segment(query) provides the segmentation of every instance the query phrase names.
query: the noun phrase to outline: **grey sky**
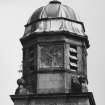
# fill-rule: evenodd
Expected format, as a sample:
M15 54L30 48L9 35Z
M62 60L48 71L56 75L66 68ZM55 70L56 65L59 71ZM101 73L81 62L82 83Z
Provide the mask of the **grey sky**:
M0 72L1 70L0 77L0 103L3 105L13 105L12 99L11 101L9 97L10 94L14 94L14 92L17 87L16 80L22 75L17 72L20 68L20 66L22 59L22 47L19 41L19 38L23 35L24 31L24 26L26 23L31 14L39 7L45 5L47 5L50 0L4 0L0 0L0 37L1 35L0 42ZM95 97L96 103L97 105L101 105L104 104L105 90L105 60L104 62L105 56L105 46L104 48L105 42L105 11L104 13L105 7L105 0L61 0L62 2L63 3L73 8L77 12L84 23L85 25L86 30L86 34L88 35L91 47L88 50L88 69L89 87L89 91L92 91Z

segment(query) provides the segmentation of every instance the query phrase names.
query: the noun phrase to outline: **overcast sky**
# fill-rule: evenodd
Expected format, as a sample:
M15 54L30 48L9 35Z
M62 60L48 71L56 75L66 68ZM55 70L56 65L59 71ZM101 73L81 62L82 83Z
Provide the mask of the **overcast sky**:
M20 66L22 59L22 47L19 41L19 38L21 38L24 32L24 26L27 22L28 19L33 12L39 7L45 5L47 5L50 0L0 0L0 73L0 104L3 105L13 105L13 103L9 96L9 95L14 94L15 90L17 87L16 80L22 75L17 72L20 68ZM63 4L65 4L73 8L74 8L79 15L83 22L84 22L86 30L86 34L88 35L91 47L88 50L88 71L89 87L89 91L92 91L97 105L104 105L105 101L105 51L105 24L105 0L61 0Z

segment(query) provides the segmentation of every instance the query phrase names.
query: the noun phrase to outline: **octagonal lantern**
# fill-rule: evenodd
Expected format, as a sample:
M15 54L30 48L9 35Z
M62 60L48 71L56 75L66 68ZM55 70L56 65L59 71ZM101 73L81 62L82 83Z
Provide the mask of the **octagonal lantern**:
M37 93L35 94L40 94L45 93L43 94L54 93L66 93L75 92L76 88L76 86L72 85L73 79L73 78L77 78L78 85L80 90L78 91L82 91L82 90L81 84L80 86L78 80L80 77L85 77L84 83L86 87L87 81L87 62L86 64L87 51L86 51L89 46L89 43L87 35L86 36L84 26L83 24L77 16L73 9L65 5L61 4L61 2L57 1L52 1L47 5L42 7L36 10L29 19L26 25L25 26L25 31L23 36L20 40L22 44L23 48L23 77L26 82L25 88L32 94ZM87 89L84 89L83 91L87 91Z

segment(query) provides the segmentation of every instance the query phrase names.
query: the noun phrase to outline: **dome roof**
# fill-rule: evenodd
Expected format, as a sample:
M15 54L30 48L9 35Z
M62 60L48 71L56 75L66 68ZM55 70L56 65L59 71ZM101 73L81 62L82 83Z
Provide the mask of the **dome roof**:
M27 23L25 26L25 31L24 36L30 36L28 35L34 32L38 32L53 31L69 31L75 33L82 34L83 36L84 32L84 29L83 24L80 20L77 15L72 8L69 7L65 5L61 4L61 2L57 1L53 0L55 1L52 1L47 5L39 8L32 14Z
M55 1L51 1L48 5L38 8L32 15L28 21L27 25L28 24L29 24L39 19L48 18L56 18L61 17L73 20L78 21L80 21L78 17L77 18L76 14L73 9L65 5L61 4L61 2Z

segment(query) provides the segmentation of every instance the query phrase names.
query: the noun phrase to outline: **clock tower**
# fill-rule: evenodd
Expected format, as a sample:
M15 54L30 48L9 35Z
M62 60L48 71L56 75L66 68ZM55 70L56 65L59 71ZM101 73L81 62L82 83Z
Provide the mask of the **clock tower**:
M11 97L14 103L14 105L48 105L52 104L63 105L95 105L94 99L92 93L88 91L87 84L88 86L87 69L87 49L89 48L89 44L88 37L85 33L85 30L84 25L78 17L74 10L58 1L51 1L48 5L38 8L30 17L26 25L25 26L25 31L23 36L20 40L23 47L23 68L22 76L21 78L17 80L18 87L16 90L15 95L11 95Z

